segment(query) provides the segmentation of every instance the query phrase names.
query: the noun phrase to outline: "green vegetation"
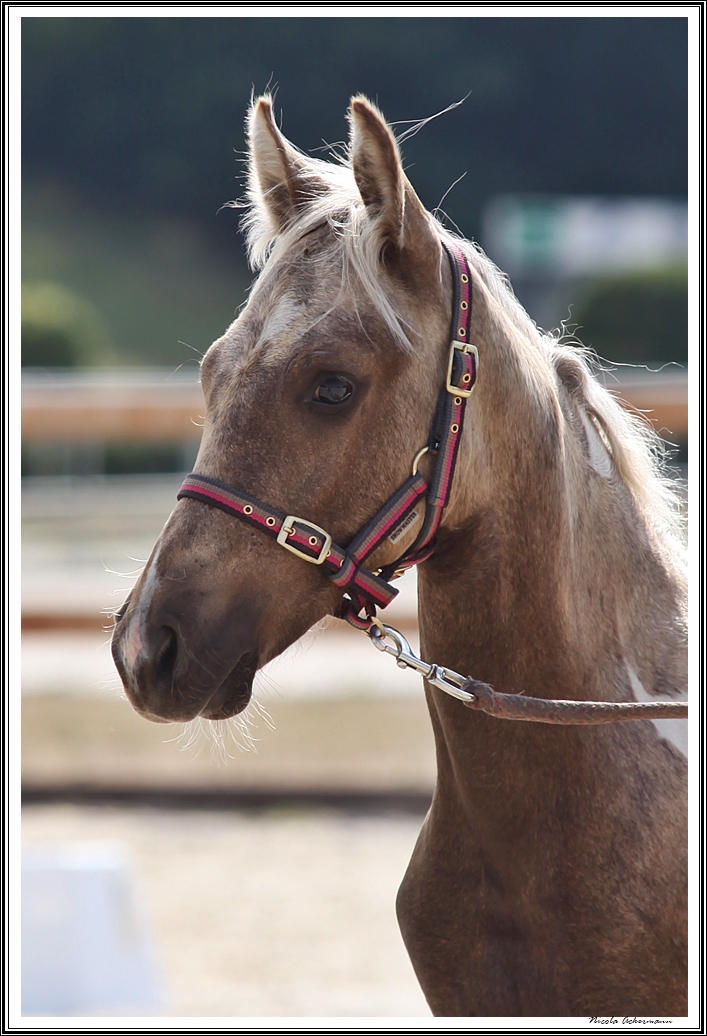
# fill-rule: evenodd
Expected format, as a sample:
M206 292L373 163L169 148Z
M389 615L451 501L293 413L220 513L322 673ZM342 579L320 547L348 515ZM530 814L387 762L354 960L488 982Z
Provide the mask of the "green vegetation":
M59 367L89 366L111 360L110 338L104 322L96 307L75 292L52 282L30 281L24 283L22 289L22 366Z
M83 442L54 441L50 442L28 442L23 444L21 456L21 472L23 476L59 475L66 476L140 474L151 474L161 472L185 472L191 469L196 455L197 445L190 441L185 443L170 443L123 441L103 442L99 441Z
M62 286L63 310L56 292L56 305L46 318L38 312L41 299L33 288L23 295L23 363L64 366L77 362L90 365L101 362L169 365L194 364L232 321L250 282L234 220L231 256L213 246L195 221L160 215L151 217L125 216L80 203L68 190L32 183L24 189L23 234L23 281L30 286L39 282ZM80 335L77 317L71 325L72 344L67 344L69 299L83 312ZM89 310L93 315L93 327L103 327L102 335L87 336ZM63 336L47 337L51 326Z
M688 338L687 317L688 281L686 268L673 270L640 272L594 281L572 317L578 326L578 336L599 355L621 363L662 363L671 361L688 364Z

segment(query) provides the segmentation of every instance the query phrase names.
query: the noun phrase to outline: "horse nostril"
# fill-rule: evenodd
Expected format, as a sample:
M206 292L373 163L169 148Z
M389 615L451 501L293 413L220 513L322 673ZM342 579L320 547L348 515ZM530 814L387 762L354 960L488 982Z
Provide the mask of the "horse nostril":
M176 632L170 627L165 626L160 629L160 634L163 639L155 658L155 677L170 681L177 661L178 647L178 641Z

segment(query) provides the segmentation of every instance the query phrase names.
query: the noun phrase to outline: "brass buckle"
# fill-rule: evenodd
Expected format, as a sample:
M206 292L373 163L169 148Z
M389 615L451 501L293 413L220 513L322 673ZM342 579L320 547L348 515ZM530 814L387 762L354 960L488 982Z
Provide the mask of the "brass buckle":
M287 515L284 521L282 527L277 536L277 542L295 555L315 565L321 565L325 561L332 544L332 537L323 529L313 523L293 515ZM288 542L288 538L294 531L295 522L324 536L325 540L318 557L314 558Z
M472 393L475 386L475 382L470 388L459 387L451 383L455 349L460 351L465 354L473 353L475 360L475 366L478 371L478 349L472 344L453 340L451 344L446 382L445 388L448 393L464 398L468 398Z

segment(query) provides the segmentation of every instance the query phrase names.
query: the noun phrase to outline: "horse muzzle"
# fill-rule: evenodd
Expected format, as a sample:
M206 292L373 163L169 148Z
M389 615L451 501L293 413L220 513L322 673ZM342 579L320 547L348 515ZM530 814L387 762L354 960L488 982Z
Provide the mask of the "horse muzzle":
M141 605L139 599L134 605L129 598L119 616L112 638L112 654L130 703L141 716L155 722L186 722L199 717L211 720L227 719L243 711L251 699L253 680L259 665L253 607L242 606L217 623L200 621L198 617L171 604L168 609L157 602Z

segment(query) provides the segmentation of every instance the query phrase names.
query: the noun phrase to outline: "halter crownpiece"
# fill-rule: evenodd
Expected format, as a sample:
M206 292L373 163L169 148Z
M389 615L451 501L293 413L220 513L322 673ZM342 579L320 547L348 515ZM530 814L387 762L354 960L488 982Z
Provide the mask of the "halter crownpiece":
M344 548L336 544L325 530L306 519L285 514L237 488L205 475L190 473L183 483L176 498L192 498L218 508L270 535L284 548L307 562L317 565L345 594L334 614L360 629L368 630L374 625L376 607L385 608L399 592L389 582L409 568L429 558L435 550L435 536L449 498L463 425L465 406L476 382L478 367L478 352L470 340L472 286L469 263L462 250L455 243L442 243L450 262L453 281L453 299L449 354L445 384L440 391L428 443L415 458L410 476ZM386 538L402 533L417 504L424 497L426 505L424 521L415 542L394 562L375 573L364 567L364 562ZM425 451L436 457L434 471L429 482L416 468Z

